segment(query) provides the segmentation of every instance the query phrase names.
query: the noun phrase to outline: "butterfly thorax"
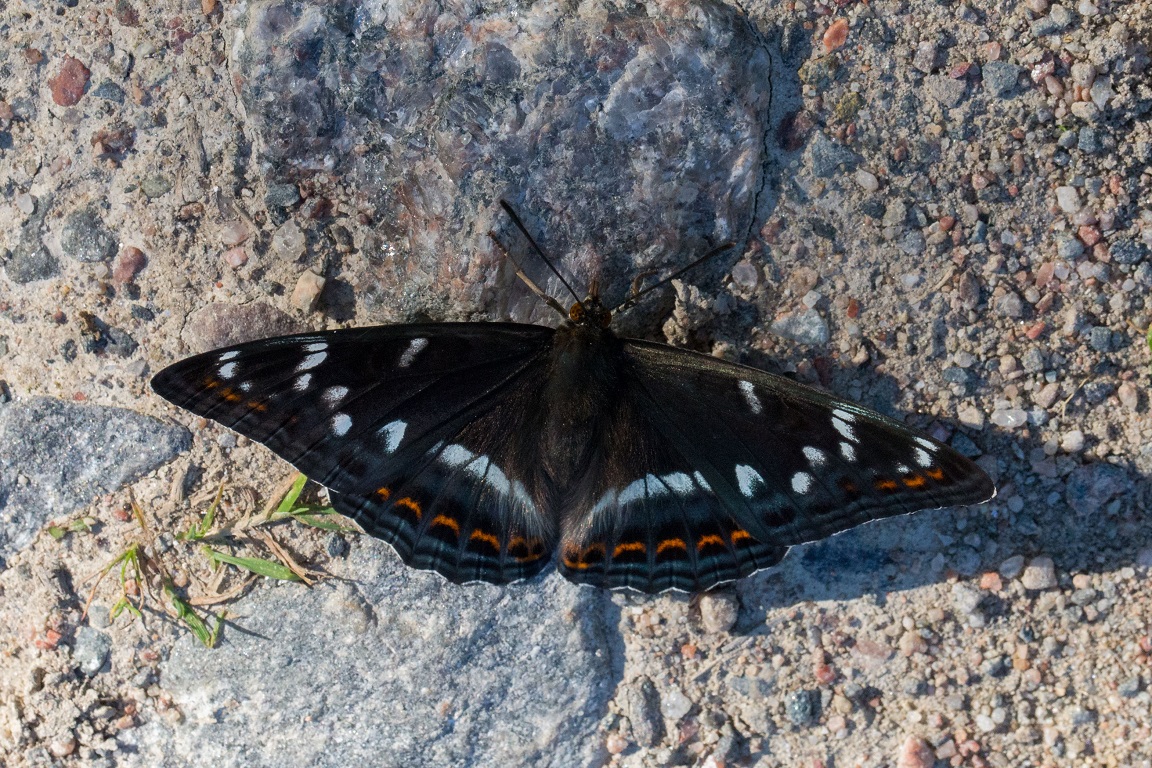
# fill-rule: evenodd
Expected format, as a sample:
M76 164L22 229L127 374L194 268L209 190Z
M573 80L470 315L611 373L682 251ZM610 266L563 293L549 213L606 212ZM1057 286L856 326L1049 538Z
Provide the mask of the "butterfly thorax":
M597 318L586 316L579 321L563 323L555 332L550 355L545 403L549 404L541 436L544 469L554 489L562 495L589 463L600 441L594 438L603 431L605 415L612 412L610 404L618 396L622 356L622 342L608 327L601 327Z

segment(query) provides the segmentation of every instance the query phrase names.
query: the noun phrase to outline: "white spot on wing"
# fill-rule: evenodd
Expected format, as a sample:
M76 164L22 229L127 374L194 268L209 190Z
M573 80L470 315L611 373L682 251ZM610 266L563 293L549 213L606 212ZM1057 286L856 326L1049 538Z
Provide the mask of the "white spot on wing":
M644 478L633 481L620 492L618 498L618 504L622 506L648 497L648 478L656 479L651 475Z
M911 469L906 465L901 464L896 466L896 471L901 474L911 474Z
M791 484L793 491L799 494L807 494L811 489L813 483L813 479L812 475L802 471L794 474L791 480Z
M703 489L708 492L712 492L712 489L704 477L701 472L697 471L693 473L693 477L698 485Z
M841 442L839 446L841 454L846 461L851 462L856 462L856 455L855 448L852 444L845 442Z
M396 451L400 444L406 431L407 423L400 420L396 420L387 424L379 430L379 434L385 439L385 444L384 448L387 453L392 453Z
M814 467L823 466L826 462L827 458L825 453L819 449L811 446L803 447L803 453L810 464Z
M660 479L674 494L684 496L689 494L696 489L696 485L691 477L684 473L680 472L675 472L662 476Z
M753 414L758 415L762 413L763 409L762 404L755 392L754 388L751 382L744 380L740 380L738 385L749 407Z
M304 392L310 387L312 376L309 372L298 377L293 384L293 389L299 392Z
M223 363L236 358L239 354L239 350L233 350L226 352L222 353L218 358L218 362Z
M347 387L339 386L326 388L322 395L323 399L333 408L341 402L349 391Z
M219 377L226 380L234 377L237 367L237 363L233 362L229 362L219 367L218 372Z
M248 381L244 381L238 385L239 389L244 392L249 392L252 388L252 383Z
M848 423L853 423L856 419L855 414L840 408L837 408L832 411L832 416Z
M407 348L402 355L398 363L399 368L408 368L421 351L426 348L429 342L427 338L419 337L411 340Z
M736 465L735 472L739 488L742 494L747 498L752 498L755 496L757 489L764 486L765 482L762 476L754 469L750 466L746 465Z
M858 441L854 428L848 420L843 419L841 415L854 419L853 415L838 409L833 411L832 427L845 439L854 442Z
M463 446L458 444L448 444L439 454L440 460L449 465L455 467L463 466L471 461L475 458L475 454Z
M489 486L500 494L505 495L511 491L511 484L505 473L486 456L480 456L466 466L465 471L484 481Z
M304 350L310 353L322 352L326 351L328 346L326 342L316 342L305 345Z
M921 467L926 468L931 466L933 462L931 455L926 451L918 447L914 452L914 461Z
M323 363L327 356L327 352L323 351L318 351L306 356L296 368L296 372L303 372L314 368ZM308 345L312 347L317 345Z
M936 452L939 448L936 444L925 438L917 436L913 438L915 442L930 452Z
M352 425L352 420L350 416L344 413L337 413L332 418L332 429L335 434L342 437L348 433Z

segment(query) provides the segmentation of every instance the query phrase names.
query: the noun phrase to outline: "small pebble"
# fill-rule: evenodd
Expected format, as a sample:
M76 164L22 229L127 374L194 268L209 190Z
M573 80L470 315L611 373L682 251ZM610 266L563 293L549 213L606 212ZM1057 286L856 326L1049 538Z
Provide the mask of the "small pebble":
M291 296L291 305L307 313L312 312L315 308L326 282L324 278L310 271L304 271L299 278Z
M48 81L53 100L57 105L69 107L78 103L83 96L89 81L90 71L82 62L70 56L66 56L58 73Z
M1074 187L1068 186L1062 186L1057 188L1055 193L1058 206L1066 213L1073 214L1080 210L1081 204L1079 193Z
M985 88L990 91L993 96L1000 98L1010 95L1016 88L1020 70L1018 66L1002 61L990 61L983 66L982 73Z
M985 597L979 590L966 583L958 582L951 587L951 595L954 606L958 614L966 617L977 613L979 608Z
M125 246L120 251L113 264L112 272L113 282L120 285L132 283L137 275L148 262L142 250L133 246Z
M861 188L868 192L876 192L879 188L879 179L872 173L863 169L858 169L854 175L855 180Z
M227 250L222 254L222 258L228 265L234 269L238 269L246 264L248 260L248 255L245 248L241 247L235 247Z
M693 705L686 695L676 685L671 685L660 700L660 710L667 720L678 721L690 711Z
M727 592L710 593L701 596L699 600L699 607L702 627L708 632L714 634L726 633L734 626L737 620L739 608L739 603L735 595Z
M226 223L222 226L220 237L223 244L227 246L235 246L245 241L249 236L249 232L247 227L243 221L235 220Z
M1117 390L1117 396L1123 406L1128 410L1132 412L1137 411L1139 404L1139 390L1131 381L1121 383Z
M802 690L792 693L786 700L786 713L789 721L798 727L809 727L815 723L819 714L819 692L814 690Z
M1014 408L994 411L990 419L994 425L1007 429L1014 429L1023 426L1027 423L1027 414L1023 409Z
M849 31L849 24L847 19L842 17L835 20L829 27L824 34L822 39L822 43L826 52L831 52L838 49L844 45L847 39Z
M777 335L794 341L803 345L814 346L826 344L830 337L830 332L827 322L816 309L808 309L795 313L785 313L777 316L770 326L771 332Z
M1061 440L1060 448L1067 453L1076 453L1083 450L1085 442L1085 434L1080 430L1070 430L1064 434Z
M896 763L897 768L933 768L937 755L924 740L918 737L909 736L901 746Z
M998 570L999 574L1004 578L1009 580L1014 579L1023 571L1025 561L1023 556L1019 555L1015 555L1008 558L1001 563Z
M733 282L740 287L746 290L754 290L759 283L760 273L756 266L747 261L740 261L732 267L731 274Z
M965 406L958 411L957 417L961 424L974 429L979 430L983 429L985 422L985 415L982 410L974 406Z
M1035 558L1025 567L1021 576L1021 583L1027 589L1036 591L1054 588L1058 585L1054 564L1051 558L1044 556L1040 556Z
M107 662L111 654L112 642L108 634L87 626L82 626L77 629L71 656L79 663L81 671L90 677L99 673Z

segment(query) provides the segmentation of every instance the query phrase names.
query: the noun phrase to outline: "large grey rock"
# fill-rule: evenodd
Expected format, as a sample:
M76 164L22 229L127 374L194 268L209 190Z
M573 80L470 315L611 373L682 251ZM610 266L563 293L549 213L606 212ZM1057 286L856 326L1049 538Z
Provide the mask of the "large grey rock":
M87 504L101 494L110 493L158 467L191 445L191 436L185 429L124 409L74 403L46 397L39 397L0 406L0 562L26 544L50 518L66 515Z
M185 717L179 726L156 720L120 735L126 765L213 765L219 768L374 766L595 766L607 757L595 732L619 679L622 658L608 638L618 612L604 593L568 583L554 573L519 586L453 585L434 574L407 569L385 544L364 537L355 545L347 561L330 564L348 581L326 581L311 589L288 583L261 590L237 606L236 628L226 630L219 648L207 650L188 637L176 643L159 680Z
M687 3L593 1L573 3L482 4L416 0L363 4L350 0L266 0L236 5L234 66L259 156L274 172L273 184L337 176L349 187L364 190L362 208L388 217L368 230L365 250L376 264L348 277L362 299L383 291L377 305L395 313L465 314L505 291L492 291L492 280L516 284L511 272L496 269L503 257L486 235L495 226L514 253L529 253L495 203L504 196L517 206L550 254L583 290L599 274L608 304L623 298L637 269L684 264L722 240L745 241L753 231L763 176L772 86L771 55L754 28L737 10L715 0ZM534 280L556 294L561 287L537 259L524 259ZM523 320L542 305L521 289L523 300L500 310ZM428 295L440 297L443 304L430 306Z

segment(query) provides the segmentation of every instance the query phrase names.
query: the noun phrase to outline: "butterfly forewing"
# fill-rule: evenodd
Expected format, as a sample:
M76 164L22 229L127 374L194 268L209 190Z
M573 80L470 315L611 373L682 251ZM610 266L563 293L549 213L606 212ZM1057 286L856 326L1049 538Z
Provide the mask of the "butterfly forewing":
M511 429L516 420L532 419L529 410L540 403L541 369L553 330L544 327L512 324L428 324L333 331L252 342L190 358L165 369L152 380L155 391L183 408L211 418L269 447L313 479L331 488L335 507L359 521L371 533L389 541L410 565L436 570L456 581L482 580L504 582L530 575L547 564L556 529L538 507L531 482L536 444L528 434Z
M624 350L638 383L649 394L658 414L653 420L657 428L692 461L709 467L704 471L719 500L737 522L762 542L788 546L820 538L870 520L930 508L984 502L995 494L994 485L981 469L953 450L881 414L772 374L662 345L630 340Z

